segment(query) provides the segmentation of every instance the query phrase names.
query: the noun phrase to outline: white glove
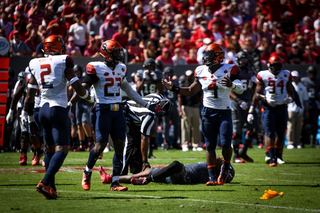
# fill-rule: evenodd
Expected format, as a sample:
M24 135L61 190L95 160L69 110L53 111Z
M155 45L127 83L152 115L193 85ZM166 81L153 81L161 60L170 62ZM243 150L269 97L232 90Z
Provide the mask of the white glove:
M153 70L150 74L150 75L154 81L157 80L157 75Z
M143 75L143 79L147 80L146 79L148 78L149 74L149 70L144 70Z
M9 110L9 111L6 117L6 121L8 124L12 122L13 120L13 115L14 111L10 109Z
M295 109L295 113L299 114L299 115L303 114L303 109L297 106L296 111Z
M21 125L23 125L27 126L28 124L28 113L27 112L23 110L21 113L20 117Z
M248 107L247 103L244 101L242 101L239 106L241 107L239 108L243 108L241 109L246 110Z
M248 123L252 124L254 119L254 115L252 114L248 114L247 119Z
M71 110L72 106L72 103L70 102L68 102L67 107L69 108L68 113L69 118L72 119L74 118L74 115Z
M276 100L272 99L270 97L266 99L267 103L272 107L275 107L277 102Z
M284 103L287 104L294 102L293 101L293 99L289 96L285 98L284 99Z

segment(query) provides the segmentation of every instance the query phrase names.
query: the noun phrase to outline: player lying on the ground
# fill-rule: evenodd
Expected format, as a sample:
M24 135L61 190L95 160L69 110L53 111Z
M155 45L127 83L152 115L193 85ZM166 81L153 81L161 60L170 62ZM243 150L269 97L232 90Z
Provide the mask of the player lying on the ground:
M120 176L119 182L126 183L131 183L135 185L145 185L151 182L156 182L178 184L188 184L207 183L208 178L207 162L200 162L198 163L185 165L178 161L173 161L171 164L163 168L153 168L136 174ZM106 173L100 165L99 170L102 183L107 184L111 183L112 176ZM226 183L231 182L235 174L233 166L230 163L229 172L227 176ZM216 164L216 169L215 173L218 174L220 173L220 169L223 162L223 158L217 157Z

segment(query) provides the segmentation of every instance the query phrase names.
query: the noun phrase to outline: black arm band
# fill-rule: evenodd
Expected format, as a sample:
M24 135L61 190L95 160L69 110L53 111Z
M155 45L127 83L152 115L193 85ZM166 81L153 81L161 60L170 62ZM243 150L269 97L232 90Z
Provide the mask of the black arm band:
M172 91L176 93L179 93L180 91L180 87L173 85L172 89L169 91Z
M28 115L33 115L34 111L34 103L27 103L27 104L26 108L27 106L27 111Z

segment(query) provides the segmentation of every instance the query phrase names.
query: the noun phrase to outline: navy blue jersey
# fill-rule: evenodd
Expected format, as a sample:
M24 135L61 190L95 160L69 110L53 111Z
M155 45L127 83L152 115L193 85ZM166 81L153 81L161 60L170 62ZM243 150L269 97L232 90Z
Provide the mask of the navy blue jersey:
M164 89L163 96L164 96L169 99L170 99L171 103L172 102L175 106L177 102L177 93L171 91L166 89ZM172 80L172 81L175 86L179 86L179 82L176 78L175 80Z
M248 70L244 70L239 67L240 72L239 73L239 78L242 83L244 92L241 94L236 94L238 98L247 102L250 102L252 98L251 89L253 85L256 81L256 78L254 70L250 67L248 67Z
M320 79L313 79L313 80L308 77L303 77L302 79L301 77L301 82L306 86L308 93L309 103L309 107L312 108L317 108L316 101L320 100L319 99L320 85Z

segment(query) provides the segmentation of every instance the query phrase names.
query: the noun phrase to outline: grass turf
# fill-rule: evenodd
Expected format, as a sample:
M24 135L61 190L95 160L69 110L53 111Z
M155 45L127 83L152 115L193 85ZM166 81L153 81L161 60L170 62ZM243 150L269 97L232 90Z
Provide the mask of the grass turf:
M136 186L122 183L130 189L126 192L118 192L110 191L110 185L102 185L97 169L93 172L90 191L84 191L81 186L82 172L88 157L89 152L70 152L67 157L60 171L56 176L56 185L59 198L55 200L46 200L43 195L37 193L34 188L44 175L44 168L40 166L31 167L32 153L28 153L28 166L18 165L20 153L0 153L0 212L69 212L153 212L256 212L320 212L320 160L319 149L307 147L303 149L284 150L284 158L286 164L270 168L264 161L264 151L255 147L248 150L248 155L254 159L254 163L233 164L236 173L232 183L221 186L205 186L205 184L187 185L172 185L157 183L150 183L144 186ZM205 151L200 152L173 150L165 151L158 149L153 153L158 158L148 160L152 166L167 165L174 160L178 160L186 164L193 163L205 160ZM112 152L104 154L103 159L98 161L95 168L101 165L111 173L112 165ZM284 193L283 197L278 196L270 200L259 200L265 191L269 189ZM221 150L217 149L217 155L221 155Z

